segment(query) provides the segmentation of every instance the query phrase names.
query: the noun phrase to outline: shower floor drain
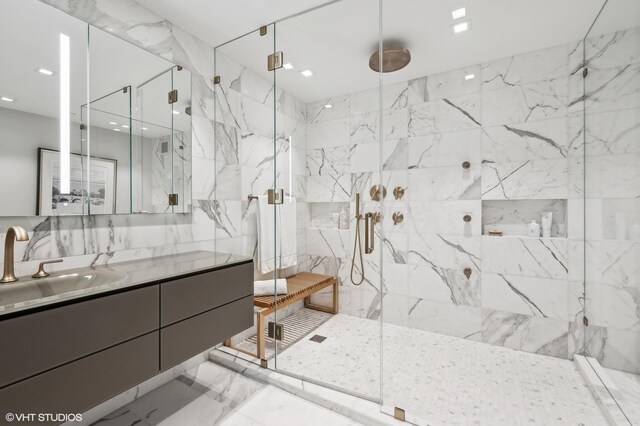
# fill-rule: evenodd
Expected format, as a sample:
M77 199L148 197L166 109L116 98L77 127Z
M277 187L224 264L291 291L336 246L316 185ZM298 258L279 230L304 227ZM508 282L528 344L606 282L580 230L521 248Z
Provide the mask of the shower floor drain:
M317 334L315 335L308 340L310 340L318 343L322 343L326 338L325 336L317 335Z

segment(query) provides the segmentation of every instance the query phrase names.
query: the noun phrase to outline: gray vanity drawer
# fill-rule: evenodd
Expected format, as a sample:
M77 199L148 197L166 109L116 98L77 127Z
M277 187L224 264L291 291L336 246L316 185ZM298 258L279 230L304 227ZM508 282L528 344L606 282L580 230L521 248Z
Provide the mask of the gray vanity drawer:
M4 413L81 413L98 404L158 374L158 332L156 331L49 371L0 390L0 411L4 420Z
M165 326L201 313L249 295L253 295L253 263L251 262L227 268L188 277L161 284L161 326Z
M253 326L253 295L244 298L161 329L160 360L161 371L164 371L216 345L226 339Z
M0 321L0 388L9 384L55 367L152 331L159 329L159 287L155 285L47 310L35 313Z

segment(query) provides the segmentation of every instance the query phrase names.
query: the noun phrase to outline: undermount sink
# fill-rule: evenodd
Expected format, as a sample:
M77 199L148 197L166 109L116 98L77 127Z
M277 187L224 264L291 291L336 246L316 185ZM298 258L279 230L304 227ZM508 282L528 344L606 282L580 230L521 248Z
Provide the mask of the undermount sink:
M87 270L83 271L37 279L27 278L20 278L20 281L8 284L0 284L0 304L7 305L5 304L19 303L51 296L107 285L120 283L128 276L124 273L106 270Z

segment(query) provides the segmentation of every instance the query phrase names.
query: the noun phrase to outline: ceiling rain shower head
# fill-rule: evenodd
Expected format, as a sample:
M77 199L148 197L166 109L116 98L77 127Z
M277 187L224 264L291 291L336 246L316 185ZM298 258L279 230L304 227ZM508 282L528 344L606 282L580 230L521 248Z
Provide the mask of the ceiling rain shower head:
M382 51L382 55L383 59L382 64L382 72L387 73L397 71L407 66L411 60L411 55L409 50L405 48L393 47L385 47ZM377 49L371 56L369 60L369 67L376 72L380 72L380 53Z

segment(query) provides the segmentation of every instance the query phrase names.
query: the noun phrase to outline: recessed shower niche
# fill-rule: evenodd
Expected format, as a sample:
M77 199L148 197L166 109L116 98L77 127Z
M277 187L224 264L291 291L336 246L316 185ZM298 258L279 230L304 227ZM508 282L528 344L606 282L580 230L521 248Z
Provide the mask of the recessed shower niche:
M482 200L482 235L491 235L495 230L506 236L528 236L528 227L533 219L540 225L543 212L552 212L551 237L567 238L567 199L549 199L547 200Z

